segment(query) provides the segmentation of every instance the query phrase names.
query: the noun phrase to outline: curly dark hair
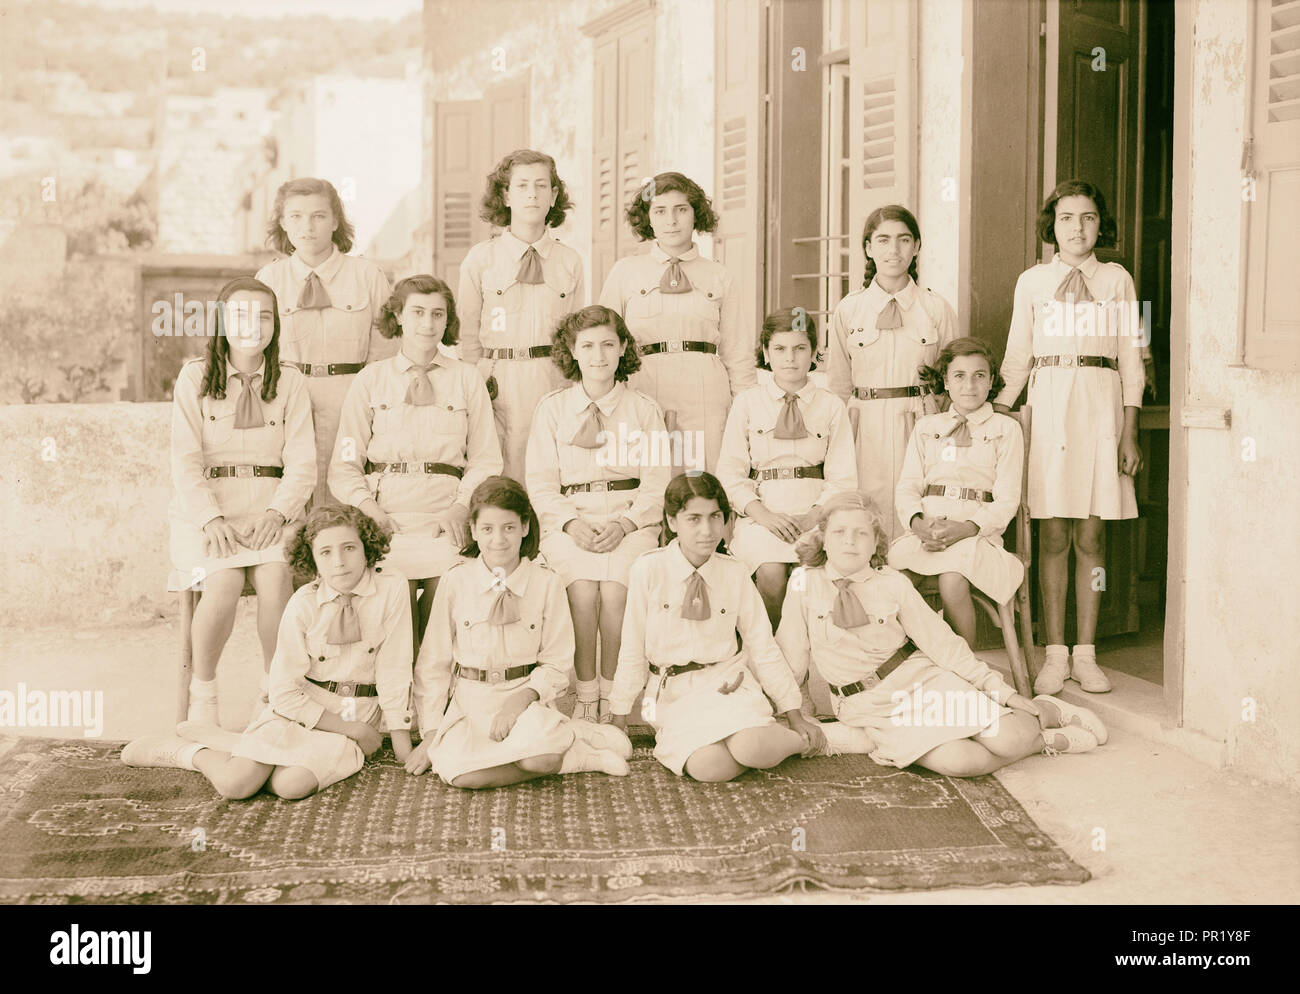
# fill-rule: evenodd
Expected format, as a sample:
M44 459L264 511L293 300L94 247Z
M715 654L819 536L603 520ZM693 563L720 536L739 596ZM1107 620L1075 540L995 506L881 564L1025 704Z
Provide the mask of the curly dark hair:
M524 487L514 479L504 476L492 476L480 483L471 494L469 508L471 525L475 522L481 509L490 506L515 513L527 527L527 534L523 536L520 549L521 558L535 559L540 551L540 524ZM481 553L471 530L466 544L460 554L468 558L477 558Z
M563 224L567 214L574 206L568 194L566 186L559 176L555 161L550 155L530 149L518 149L504 156L487 177L487 189L481 200L480 218L499 228L507 228L510 223L510 209L505 202L505 192L509 186L513 167L522 165L543 164L549 166L551 186L558 191L555 202L547 213L545 222L548 227L557 228Z
M638 190L626 211L626 219L637 238L643 241L652 240L655 236L649 217L649 211L654 198L665 193L678 192L685 194L694 212L694 231L707 233L715 231L718 224L718 217L713 208L711 201L697 183L679 172L664 172L656 175Z
M443 297L446 305L447 321L442 340L446 345L455 345L459 340L460 324L452 291L446 282L434 275L422 274L404 278L398 282L380 311L380 334L386 338L400 337L402 333L399 317L410 294L437 294Z
M756 351L756 363L759 368L771 371L764 352L775 334L786 332L804 332L807 336L813 356L809 371L817 369L816 357L819 345L818 335L815 320L808 311L801 307L794 308L783 308L768 315L763 322L760 335L760 341Z
M571 352L581 331L604 326L612 326L624 348L615 373L615 381L627 381L631 374L641 369L641 358L634 339L621 315L613 309L598 304L586 307L567 315L558 325L553 335L551 358L566 379L580 381L582 376L579 364Z
M324 179L305 177L287 181L278 188L271 216L267 224L267 245L286 256L294 253L294 246L281 225L286 199L292 196L311 195L322 195L327 197L336 220L336 226L331 239L341 253L351 251L355 234L354 226L346 217L342 201L334 185Z
M273 332L270 340L263 349L264 364L261 399L269 402L275 398L281 371L278 349L280 332L280 320L276 296L269 286L250 276L242 276L227 282L218 292L214 314L214 327L210 329L199 393L200 397L211 396L219 400L225 398L227 385L227 363L230 353L225 304L234 293L242 291L265 293L270 297L273 320Z
M886 526L884 516L870 496L862 491L845 491L828 499L825 503L815 508L814 526L796 541L795 551L803 567L816 567L824 565L827 559L824 549L825 526L831 515L838 511L861 511L866 513L876 536L876 546L870 561L871 568L876 568L887 564L889 530Z
M946 393L945 381L947 369L956 356L979 355L986 359L990 373L990 397L996 397L1006 385L1000 374L999 365L990 346L982 340L972 337L962 337L954 340L942 349L933 365L923 365L918 368L920 386L937 396Z
M364 549L367 567L373 568L389 551L391 535L383 528L358 508L348 505L329 505L312 511L302 525L295 532L288 546L289 561L296 573L306 576L316 576L318 572L312 551L312 543L320 532L333 527L352 527L357 533Z
M871 212L864 225L862 240L865 262L863 288L869 287L876 273L876 263L866 252L872 236L884 221L898 221L907 226L916 243L918 252L913 258L909 266L908 273L914 282L919 281L917 263L921 241L919 223L913 214L903 206L894 204L882 206Z
M733 511L724 487L715 476L707 472L684 472L674 477L665 490L662 526L662 541L665 546L677 536L671 527L670 520L686 507L693 498L698 497L714 500L722 512L725 523L732 519ZM719 541L716 551L726 553L727 549L724 539Z
M1072 177L1058 184L1044 203L1038 217L1037 234L1041 241L1050 243L1059 250L1054 229L1056 206L1061 199L1071 196L1087 196L1096 205L1099 216L1099 230L1095 247L1100 248L1114 247L1117 239L1117 221L1108 209L1105 198L1099 188L1092 183Z

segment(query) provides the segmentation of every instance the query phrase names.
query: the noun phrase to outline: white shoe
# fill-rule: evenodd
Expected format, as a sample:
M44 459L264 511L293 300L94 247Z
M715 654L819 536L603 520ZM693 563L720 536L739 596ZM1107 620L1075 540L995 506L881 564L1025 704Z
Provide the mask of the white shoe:
M576 721L581 721L595 723L599 722L599 702L596 700L586 702L579 700L575 702L574 709L571 717Z
M610 699L606 697L601 697L598 702L599 723L604 724L610 724L613 720L613 714Z
M560 773L565 774L583 772L602 772L614 776L627 776L631 771L625 759L611 751L593 748L576 735L573 743L563 757Z
M1041 732L1044 742L1043 755L1053 756L1062 753L1081 753L1090 751L1097 746L1097 740L1091 733L1077 726L1067 726L1062 728L1046 729Z
M869 754L875 750L876 744L869 732L862 728L848 725L838 721L820 723L820 727L827 740L828 749L826 754L831 756L849 754Z
M130 742L122 749L121 760L125 765L143 768L170 768L190 770L197 770L193 763L193 757L202 747L192 741L176 736L155 735L143 737Z
M576 721L571 724L576 737L594 749L612 752L626 760L632 756L633 748L630 739L622 730L610 723L594 723L587 721Z
M1039 695L1033 698L1033 702L1039 707L1040 722L1045 729L1052 729L1073 726L1083 728L1094 736L1099 746L1108 741L1108 733L1100 718L1094 712L1087 708L1070 704L1051 696Z
M1112 688L1109 680L1098 666L1095 657L1086 656L1074 656L1072 663L1072 676L1086 693L1102 693L1109 692Z
M1069 674L1069 657L1065 654L1059 655L1049 655L1034 682L1033 690L1035 694L1050 695L1060 693Z
M188 721L178 723L176 730L177 735L191 742L197 742L218 751L231 752L241 741L243 735L212 724Z
M191 692L187 713L187 721L196 722L219 726L218 698L214 692L210 697L198 695Z

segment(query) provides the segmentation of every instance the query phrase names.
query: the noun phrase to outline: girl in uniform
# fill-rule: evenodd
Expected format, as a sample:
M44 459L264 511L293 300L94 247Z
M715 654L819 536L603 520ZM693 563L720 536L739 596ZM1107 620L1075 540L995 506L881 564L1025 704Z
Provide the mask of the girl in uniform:
M718 551L730 510L725 488L709 473L676 475L665 492L665 524L670 544L640 557L631 568L621 652L611 700L615 726L624 729L636 698L645 690L641 714L656 730L655 758L676 774L712 782L730 781L749 768L769 768L798 753L809 754L825 745L819 729L800 713L801 693L773 638L763 604L744 564ZM777 722L767 698L771 697L788 725Z
M752 333L740 325L740 301L730 274L721 264L702 257L692 238L695 231L714 232L719 218L699 185L678 172L657 174L635 197L625 215L635 235L642 240L654 239L647 253L618 259L606 279L599 302L622 314L645 362L631 384L655 399L664 412L673 412L672 428L681 432L682 467L712 471L717 464L727 415L733 397L756 383Z
M789 585L777 640L797 679L806 674L810 661L830 685L836 722L823 724L827 753L866 753L879 764L903 768L914 763L947 776L978 776L1038 752L1085 752L1106 740L1106 730L1095 714L1048 697L1022 698L999 674L987 667L926 603L907 578L884 564L886 542L882 516L864 492L850 492L828 500L817 512L818 526L799 540L804 582Z
M790 568L797 560L793 543L807 526L813 508L837 493L858 487L852 432L844 402L808 379L818 341L815 322L802 308L777 311L764 320L757 357L761 368L771 370L771 378L737 395L728 416L717 472L732 504L739 512L729 550L753 572L773 628L778 624Z
M576 636L574 663L578 689L575 719L612 721L609 700L619 653L629 571L633 560L659 545L664 490L670 477L671 454L663 451L668 436L656 401L625 384L641 364L634 341L618 312L596 304L566 317L555 332L552 357L565 377L578 383L544 397L534 419L529 440L527 488L542 520L541 550L549 566L558 572L566 585ZM598 633L603 660L597 682L596 657Z
M1104 521L1137 517L1134 478L1143 464L1136 433L1144 386L1144 374L1134 281L1120 264L1098 262L1093 249L1115 245L1116 225L1099 190L1089 183L1073 179L1059 184L1044 205L1038 221L1039 237L1058 247L1052 261L1034 266L1018 278L1002 374L1007 383L993 401L996 409L1006 412L1029 381L1028 403L1035 413L1029 457L1028 498L1031 515L1039 520L1039 570L1047 642L1046 661L1034 684L1038 693L1058 693L1069 675L1087 692L1108 692L1110 682L1097 665L1094 639L1101 598L1094 580L1104 568ZM1065 643L1065 611L1070 547L1075 552L1076 639L1072 668Z
M551 156L525 148L506 155L488 177L488 187L482 201L481 217L504 231L470 249L460 267L459 297L463 320L461 359L478 365L492 397L507 477L525 479L525 453L532 416L541 397L563 385L563 377L549 359L554 328L565 315L582 306L584 293L582 259L574 249L555 240L547 230L561 226L572 204Z
M202 722L181 722L177 736L152 736L128 743L121 758L128 766L181 768L200 771L225 799L246 799L266 786L274 795L291 800L304 798L356 773L382 745L381 726L388 731L396 758L403 763L410 754L411 628L406 585L400 578L376 573L373 568L387 549L387 537L376 524L355 508L334 506L314 509L294 537L290 553L295 567L318 578L295 591L284 613L271 670L270 703L241 735Z
M901 531L894 519L894 491L906 447L905 411L920 415L926 411L917 369L934 362L940 350L956 336L956 318L951 306L932 290L918 288L916 261L921 242L919 226L911 212L896 204L875 209L868 217L864 229L865 274L863 288L846 296L834 309L829 345L829 379L831 390L857 412L856 443L859 486L870 495L887 519L886 530L892 536Z
M423 636L438 578L456 562L466 541L470 494L480 482L501 471L502 461L487 391L475 369L438 349L442 341L455 342L459 326L454 299L447 284L432 275L419 275L400 280L383 311L384 334L402 340L399 354L368 366L355 380L345 401L330 472L330 485L338 501L358 507L392 534L392 550L376 570L393 572L409 581L415 643Z
M893 568L927 576L938 576L945 620L970 646L974 644L976 617L970 590L972 584L999 604L1009 602L1025 576L1022 560L1004 549L1001 535L1019 507L1023 466L1023 438L1019 423L1005 414L995 413L987 400L990 391L1002 387L991 349L978 338L959 338L943 348L935 365L922 371L922 379L935 395L946 393L951 402L947 411L920 418L911 434L896 492L896 508L906 533L891 544L887 561Z
M290 180L279 187L267 229L267 243L284 256L259 269L255 277L271 287L278 300L283 331L281 356L307 376L313 411L318 468L314 505L331 502L327 478L341 407L354 375L369 361L392 355L395 349L378 334L381 310L389 294L389 281L374 262L345 254L353 247L354 229L346 217L340 197L331 182L314 178Z
M525 492L517 482L498 475L481 484L471 496L472 540L463 552L469 560L451 569L435 594L433 634L423 643L416 668L415 693L423 738L405 765L415 775L432 767L443 781L460 788L501 787L550 774L598 771L627 776L631 744L626 735L611 726L567 719L554 706L555 697L568 689L574 649L573 630L560 576L534 561L538 550L538 521Z
M215 668L233 627L238 601L247 577L257 593L258 629L267 669L275 649L276 633L293 584L284 549L315 485L316 463L310 400L303 375L279 359L280 325L275 296L266 285L247 276L228 282L219 292L206 356L188 361L179 372L174 390L171 444L173 492L170 508L171 590L202 590L192 621L193 667L188 718L219 724Z

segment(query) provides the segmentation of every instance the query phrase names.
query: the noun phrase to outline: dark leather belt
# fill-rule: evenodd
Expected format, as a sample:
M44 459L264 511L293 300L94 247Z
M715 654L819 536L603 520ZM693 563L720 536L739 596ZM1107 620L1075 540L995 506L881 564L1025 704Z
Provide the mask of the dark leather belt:
M984 490L960 487L955 485L947 486L932 484L927 486L924 492L924 496L943 496L953 499L986 502L994 502L994 493Z
M244 465L206 467L202 476L211 479L229 477L243 478L266 477L283 478L283 468L276 466Z
M367 461L365 465L365 473L416 473L446 475L461 479L464 471L460 468L450 464L434 462L375 463Z
M871 674L863 680L839 687L828 685L831 692L841 697L846 698L873 688L892 672L917 649L909 638L903 645Z
M922 388L916 384L911 386L898 387L854 388L852 392L854 397L862 400L920 396L923 392Z
M483 356L488 359L526 359L548 357L552 355L552 346L547 345L528 348L499 348L491 349L486 347L483 351Z
M705 669L714 664L704 664L692 661L686 664L674 665L661 667L653 663L649 663L649 669L656 675L663 675L665 678L692 671Z
M315 680L308 677L309 682L339 696L348 697L378 697L375 685L363 684L345 681L338 681L328 682Z
M528 675L541 664L535 662L502 670L484 670L455 664L455 676L478 682L499 683L517 679Z
M1078 366L1101 367L1118 370L1118 363L1116 359L1108 357L1089 355L1076 356L1066 355L1048 355L1035 357L1032 364L1033 368L1045 366L1062 366L1067 367Z
M800 467L784 467L759 470L751 469L749 475L751 479L762 481L779 479L784 480L805 478L824 479L824 464L818 464L814 466Z
M717 354L717 346L711 343L699 341L669 341L640 345L638 348L641 355L650 355L659 353L698 352L712 354Z
M312 363L291 362L290 364L297 368L305 374L311 376L320 376L350 374L356 373L363 369L365 364L361 363L311 364Z
M576 492L598 492L632 490L638 488L641 482L639 478L632 478L623 480L601 481L595 481L590 483L561 485L561 494L566 495Z

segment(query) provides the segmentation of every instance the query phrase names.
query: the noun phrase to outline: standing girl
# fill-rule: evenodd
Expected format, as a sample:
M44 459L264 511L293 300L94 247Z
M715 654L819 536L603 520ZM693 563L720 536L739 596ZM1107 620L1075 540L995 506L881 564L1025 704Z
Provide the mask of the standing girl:
M632 748L627 736L612 727L566 719L554 706L554 699L568 689L575 641L561 577L534 561L538 551L538 523L525 491L516 481L500 476L487 480L475 490L471 498L472 540L463 552L470 560L451 569L435 594L433 634L422 645L416 669L415 694L423 739L405 764L416 775L432 767L447 784L463 788L499 787L551 774L597 771L626 776Z
M1093 248L1115 245L1116 225L1098 188L1075 178L1059 184L1043 206L1038 223L1038 235L1058 248L1051 262L1034 266L1018 278L1002 373L1007 383L993 403L1006 412L1029 380L1028 403L1035 413L1029 457L1028 500L1032 517L1040 519L1038 562L1047 642L1046 661L1034 684L1038 693L1058 693L1069 675L1087 692L1108 692L1110 683L1097 665L1094 640L1101 597L1095 579L1104 572L1104 521L1137 517L1133 478L1143 465L1137 439L1137 422L1145 385L1134 283L1122 265L1097 261ZM1071 668L1064 637L1070 546L1075 552L1076 639Z
M675 412L675 429L681 432L683 464L688 468L713 470L717 464L727 413L733 397L756 383L752 332L740 325L740 302L731 276L721 264L702 257L692 238L695 231L713 232L719 220L701 186L679 173L667 172L656 175L636 196L625 214L637 238L654 241L647 253L619 259L609 271L599 302L622 314L646 362L631 384L654 398L664 412Z
M828 753L868 753L876 763L902 768L914 763L947 776L978 776L1038 752L1084 752L1107 740L1106 730L1094 713L1047 697L1022 698L1000 675L983 664L928 605L904 575L884 565L886 542L883 519L864 492L833 497L818 510L818 527L799 540L804 582L789 586L777 640L797 679L802 679L811 662L830 685L835 722L822 725Z
M188 718L219 724L215 668L233 627L238 601L247 577L257 593L258 628L267 669L275 649L277 628L293 587L284 547L315 486L316 466L311 407L305 380L297 370L279 361L280 325L274 293L266 285L248 276L229 281L219 292L206 357L189 360L180 371L174 389L171 446L173 493L170 505L172 590L202 590L192 621L193 667Z
M710 473L676 475L665 492L665 523L671 543L638 559L631 569L621 652L611 700L615 726L624 729L636 698L645 689L641 715L656 728L655 758L676 774L712 782L730 781L749 768L769 768L798 753L810 754L825 745L818 727L800 714L801 693L773 638L763 604L743 564L717 551L731 510L724 487ZM767 697L771 696L788 725L777 723Z
M812 509L835 494L858 487L852 428L843 402L808 379L818 341L815 322L804 310L783 309L765 318L757 357L760 367L772 371L772 378L737 395L728 416L717 473L733 506L741 511L728 549L752 571L774 629L778 623L791 564L798 562L793 543L805 529Z
M271 670L270 703L241 735L199 722L181 722L177 736L153 736L133 741L123 749L122 760L128 766L181 768L201 771L225 799L246 799L266 786L275 795L288 800L302 799L356 773L382 745L381 724L390 734L395 757L403 763L410 754L411 630L406 584L399 578L375 573L373 567L387 549L387 538L374 522L354 508L334 506L315 509L294 536L290 553L295 567L318 578L295 591L284 613Z
M629 571L633 560L659 545L664 489L670 477L671 457L663 459L667 436L660 408L651 398L625 385L640 365L636 345L618 312L595 304L566 317L555 332L552 357L566 378L580 382L544 397L534 419L529 440L527 488L542 520L541 552L563 579L572 611L576 640L574 662L578 689L575 719L612 721L609 701L619 654ZM597 682L596 659L598 633L603 660Z
M943 349L935 365L921 371L926 387L936 395L946 393L952 402L946 412L925 416L914 425L896 490L897 516L908 532L892 543L889 552L889 566L921 575L938 577L946 622L973 647L977 619L970 589L972 584L999 604L1009 602L1024 578L1023 562L1004 548L1001 535L1019 507L1023 466L1023 436L1018 422L1004 414L994 412L986 398L1002 386L991 350L981 339L958 338Z
M345 254L353 247L354 227L346 218L340 197L332 184L316 177L289 180L278 189L267 231L269 245L285 256L262 267L255 276L271 287L277 297L283 332L282 357L306 375L312 403L318 467L314 505L332 502L326 480L342 404L353 378L366 362L392 355L395 350L378 335L381 310L389 294L389 281L373 262Z
M957 336L954 309L939 294L917 287L917 257L921 243L919 225L910 211L895 204L873 210L864 225L863 246L865 257L864 288L848 295L838 304L833 315L829 347L829 380L831 389L858 413L856 445L859 484L886 516L887 534L899 534L894 511L894 491L906 447L905 411L920 415L925 412L917 369L934 362L940 349Z
M376 570L389 570L409 580L415 643L423 636L438 578L455 563L466 540L470 497L478 483L501 471L501 456L487 391L474 368L439 351L440 342L455 343L459 324L454 300L446 283L432 275L419 275L400 280L382 312L384 335L402 339L399 354L368 366L355 379L344 404L334 456L330 466L330 485L337 500L358 507L392 534L392 550Z
M458 291L464 326L461 355L466 362L477 364L492 397L507 477L525 479L525 455L531 419L541 396L564 385L556 366L549 360L553 330L564 315L582 306L584 290L581 256L572 248L556 241L547 230L562 225L572 204L551 156L527 149L514 151L502 159L488 178L488 187L482 201L481 218L505 231L471 248L461 265Z

